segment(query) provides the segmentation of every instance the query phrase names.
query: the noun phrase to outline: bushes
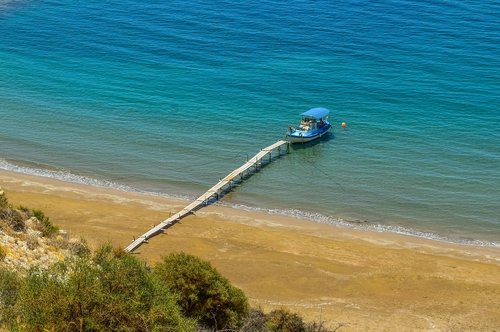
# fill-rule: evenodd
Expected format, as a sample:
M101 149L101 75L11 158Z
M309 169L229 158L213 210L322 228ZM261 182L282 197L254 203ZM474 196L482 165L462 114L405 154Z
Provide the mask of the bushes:
M283 309L279 309L273 311L268 314L267 321L267 325L271 331L282 332L305 332L306 330L305 325L301 317L296 314L287 311Z
M0 330L45 331L208 331L227 330L246 332L328 332L321 324L305 324L300 316L281 309L265 314L259 310L249 310L247 300L243 292L230 284L211 264L196 257L181 253L168 255L152 270L134 256L106 245L97 250L94 254L78 256L66 261L55 264L47 270L31 269L25 277L0 269Z
M215 330L226 329L236 329L242 325L248 313L248 302L243 292L229 283L211 264L196 257L183 253L175 253L163 258L163 261L157 264L154 270L159 279L178 295L177 302L186 316L196 319L201 325Z
M41 223L41 227L40 231L41 231L43 236L48 237L50 237L56 234L59 230L59 228L50 222L50 219L40 210L33 210L32 212L34 217L36 217Z
M245 321L243 326L241 327L240 332L270 332L270 330L267 326L267 317L265 313L259 309L251 309Z
M86 240L82 238L82 239L75 241L69 241L67 245L67 247L72 255L82 257L90 255L91 251Z
M37 218L40 223L37 228L37 230L41 231L43 236L47 237L51 237L58 233L59 228L53 224L50 220L43 212L39 210L35 210L31 211L25 207L21 207L18 209L11 208L9 205L5 207L0 209L0 220L4 220L9 226L13 230L17 232L22 232L26 231L26 220L33 216ZM0 195L0 200L5 197Z
M116 255L110 246L104 246L92 257L80 257L73 260L59 263L47 270L31 269L20 285L19 295L11 309L18 315L8 317L7 328L14 330L41 331L45 330L68 331L194 331L195 326L194 322L182 316L173 296L166 286L156 280L143 263L131 255L125 254Z
M17 300L20 287L21 281L17 274L14 272L10 271L0 268L0 330L2 330L2 327L6 321L12 320L15 316L13 308Z
M41 331L46 330L69 331L77 330L88 331L114 330L127 331L194 331L197 323L201 326L214 330L227 329L235 329L241 326L248 313L248 303L242 291L234 287L207 262L186 254L175 254L165 257L163 261L156 266L154 274L137 258L120 250L115 250L110 246L103 246L92 256L84 256L56 264L48 270L31 269L22 282L11 311L18 314L8 319L8 327L14 330L22 327L29 331Z
M22 232L26 231L26 224L25 220L33 216L37 218L40 222L39 228L38 230L42 232L42 235L46 237L50 237L56 234L59 230L41 210L31 210L21 205L18 209L13 208L9 203L4 193L0 187L0 220L4 220L9 226L13 230L17 232Z
M155 281L143 262L130 255L126 254L122 251L114 252L110 246L105 246L98 251L94 259L99 267L98 284L91 287L93 289L98 289L100 294L92 295L91 299L102 297L107 299L100 304L96 313L99 324L106 330L113 330L122 329L127 325L131 331L140 331L160 327L152 317L162 318L155 314L150 314L151 309L157 314L160 304L163 310L176 314L178 320L182 319L172 295L167 294L160 284ZM158 294L163 294L164 298L158 299ZM177 325L172 318L173 326Z
M310 328L319 324L314 323L306 325L300 316L283 309L277 309L272 311L267 315L259 309L252 309L245 322L240 332L315 332L319 331L324 332L328 330L317 330Z
M153 331L240 330L244 332L265 331L304 331L304 324L299 316L282 312L266 315L258 310L249 311L248 301L243 292L229 283L210 263L184 253L171 254L156 265L153 271L136 258L120 249L114 249L109 245L101 247L96 253L91 254L85 240L65 242L63 235L54 237L58 229L42 211L29 209L25 207L12 208L0 188L0 217L2 228L12 233L31 229L41 232L44 237L52 237L51 243L67 248L75 256L71 259L55 264L47 270L30 269L24 277L0 268L0 330L46 331ZM20 234L32 249L39 245L37 233ZM6 250L0 244L0 262L6 257Z
M259 309L252 309L240 331L241 332L319 332L325 332L336 331L344 325L340 324L333 330L328 329L323 322L315 322L305 323L299 315L290 312L284 309L277 309L272 311L267 315Z
M294 313L291 313L285 309L276 309L267 314L265 314L261 309L250 309L250 311L242 326L236 331L243 332L321 332L334 332L344 326L344 324L339 324L333 329L328 328L323 321L319 322L315 321L306 323L300 316Z
M4 193L2 189L0 187L0 210L2 210L8 207L9 205L7 198Z
M25 229L24 217L23 213L15 209L11 208L11 207L2 189L0 187L0 220L5 220L12 229L16 231L24 231Z
M25 217L25 215L21 212L15 209L13 209L9 207L0 210L0 220L4 220L11 229L17 232L22 232L26 230Z

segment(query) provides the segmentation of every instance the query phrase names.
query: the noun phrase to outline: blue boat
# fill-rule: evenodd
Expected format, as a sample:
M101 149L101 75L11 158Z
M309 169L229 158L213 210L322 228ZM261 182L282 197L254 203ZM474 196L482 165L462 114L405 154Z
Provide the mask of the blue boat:
M289 126L287 134L287 137L290 143L303 143L311 141L317 139L330 132L332 128L329 119L330 111L325 108L313 108L301 114L302 118L299 126L295 127Z

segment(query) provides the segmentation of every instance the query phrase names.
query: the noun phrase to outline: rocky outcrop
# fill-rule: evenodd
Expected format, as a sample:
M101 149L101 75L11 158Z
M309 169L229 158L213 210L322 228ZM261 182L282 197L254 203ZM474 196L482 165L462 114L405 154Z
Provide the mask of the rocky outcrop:
M14 208L9 204L4 192L0 186L0 267L20 272L24 272L33 267L47 268L55 263L73 255L79 255L87 253L89 250L84 240L69 239L67 235L64 231L58 230L48 235L46 231L47 227L53 227L47 218L42 214L41 220L34 216L34 212L26 208Z

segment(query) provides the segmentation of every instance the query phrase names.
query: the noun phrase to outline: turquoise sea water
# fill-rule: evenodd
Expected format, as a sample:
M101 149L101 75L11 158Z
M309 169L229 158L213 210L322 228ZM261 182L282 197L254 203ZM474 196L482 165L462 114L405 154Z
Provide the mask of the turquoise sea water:
M0 168L98 185L190 198L197 196L262 148L283 137L287 126L296 122L302 112L313 107L328 107L333 113L334 136L306 148L295 148L224 198L225 204L305 217L321 222L407 233L450 241L500 246L500 7L496 1L342 1L209 1L103 1L69 2L55 1L0 1ZM349 126L342 130L340 123L346 121Z

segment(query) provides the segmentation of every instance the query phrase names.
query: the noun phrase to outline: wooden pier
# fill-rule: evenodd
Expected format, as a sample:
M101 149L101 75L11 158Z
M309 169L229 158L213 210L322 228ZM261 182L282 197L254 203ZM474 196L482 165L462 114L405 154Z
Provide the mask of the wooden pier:
M273 160L272 152L278 150L277 158L281 156L281 151L284 146L287 154L289 150L289 142L281 140L263 149L253 157L240 167L234 170L190 204L185 207L179 212L171 216L142 235L131 242L125 249L126 252L132 252L144 243L147 243L150 238L163 233L169 228L186 216L207 205L213 200L217 201L225 193L231 191L235 181L242 181L246 175L252 174L252 168L255 172L264 163L269 163Z

